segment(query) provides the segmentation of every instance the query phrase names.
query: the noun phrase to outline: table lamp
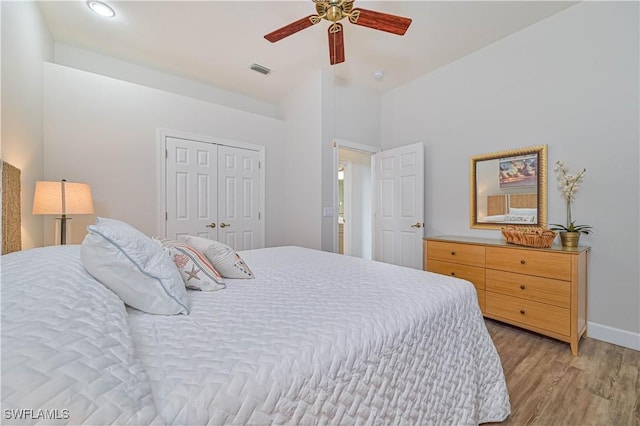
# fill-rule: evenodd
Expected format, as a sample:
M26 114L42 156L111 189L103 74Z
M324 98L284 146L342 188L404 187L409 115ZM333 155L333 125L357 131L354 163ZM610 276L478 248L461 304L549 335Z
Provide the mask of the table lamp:
M38 215L62 215L56 219L60 219L60 245L66 245L66 221L70 219L66 215L90 214L94 214L90 185L83 183L68 182L64 179L60 181L37 181L35 190L33 210L33 214Z

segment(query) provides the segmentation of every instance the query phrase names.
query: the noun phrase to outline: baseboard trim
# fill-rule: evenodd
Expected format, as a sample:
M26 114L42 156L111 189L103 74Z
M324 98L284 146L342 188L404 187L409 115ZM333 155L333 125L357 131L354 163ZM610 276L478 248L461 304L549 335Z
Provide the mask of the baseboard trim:
M640 351L640 333L635 333L592 322L588 322L588 329L587 333L588 337L628 348L635 350Z

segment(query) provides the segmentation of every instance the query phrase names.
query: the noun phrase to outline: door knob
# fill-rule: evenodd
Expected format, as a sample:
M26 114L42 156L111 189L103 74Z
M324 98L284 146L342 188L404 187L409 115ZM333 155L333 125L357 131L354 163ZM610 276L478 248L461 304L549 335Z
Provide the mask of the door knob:
M205 226L211 228L215 228L216 226L217 225L213 222Z
M422 226L423 225L419 222L413 225L411 225L411 227L416 228L421 228Z
M230 224L225 224L223 221L220 225L221 228L229 227L232 225Z

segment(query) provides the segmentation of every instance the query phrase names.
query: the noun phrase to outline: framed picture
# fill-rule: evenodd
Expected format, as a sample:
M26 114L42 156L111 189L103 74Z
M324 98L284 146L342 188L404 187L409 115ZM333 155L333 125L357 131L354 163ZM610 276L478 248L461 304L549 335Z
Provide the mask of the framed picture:
M537 182L538 172L537 155L528 155L524 156L499 159L499 178L500 188L510 188L532 186L536 186Z

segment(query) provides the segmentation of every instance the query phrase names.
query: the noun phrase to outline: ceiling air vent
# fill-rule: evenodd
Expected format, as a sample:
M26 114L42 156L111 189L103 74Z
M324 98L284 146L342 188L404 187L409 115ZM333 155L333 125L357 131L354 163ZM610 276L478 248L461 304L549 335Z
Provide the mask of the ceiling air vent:
M265 75L268 75L271 71L270 69L264 66L254 63L249 67L253 70Z

